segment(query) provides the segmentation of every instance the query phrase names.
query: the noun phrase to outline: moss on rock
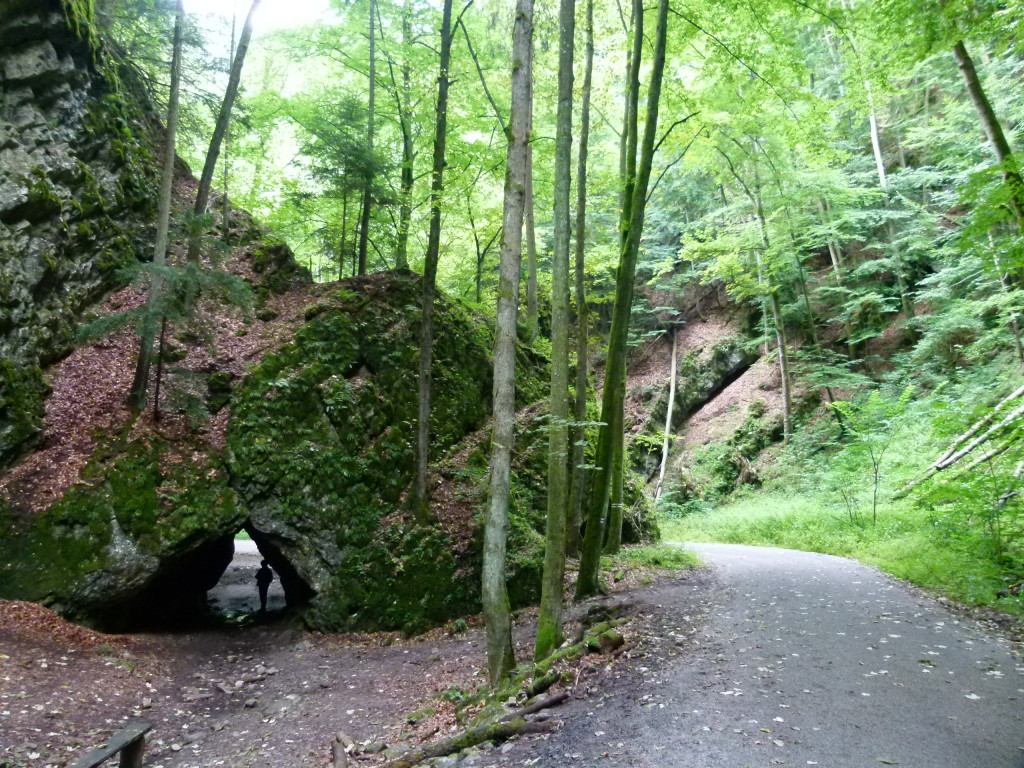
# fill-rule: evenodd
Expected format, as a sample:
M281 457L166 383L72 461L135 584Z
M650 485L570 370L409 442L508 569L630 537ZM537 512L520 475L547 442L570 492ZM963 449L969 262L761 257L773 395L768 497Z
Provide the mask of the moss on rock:
M229 459L236 489L251 512L252 525L288 560L314 593L305 613L309 625L325 629L384 627L414 631L475 609L479 602L478 547L462 552L442 525L415 526L401 508L413 476L417 391L420 279L408 273L349 279L307 313L308 320L291 343L266 358L235 393L228 437ZM490 413L492 330L458 305L440 297L436 307L431 430L432 456L439 457L485 423ZM539 365L520 372L524 394L537 391Z
M30 448L42 436L42 423L44 408L44 400L49 390L38 367L17 366L9 360L0 356L0 467L5 465Z
M83 472L82 479L46 512L31 518L15 515L9 508L0 510L0 596L53 604L69 615L104 626L118 626L146 607L172 613L176 599L187 603L205 592L209 574L181 573L172 594L153 595L152 587L205 544L233 536L245 521L245 511L236 504L226 473L214 459L156 438L128 442L117 440L98 449Z

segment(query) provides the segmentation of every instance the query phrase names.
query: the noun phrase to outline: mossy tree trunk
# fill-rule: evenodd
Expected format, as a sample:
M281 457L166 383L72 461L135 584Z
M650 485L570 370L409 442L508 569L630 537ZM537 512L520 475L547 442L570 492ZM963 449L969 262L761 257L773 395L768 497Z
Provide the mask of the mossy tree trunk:
M667 0L659 0L652 64L647 99L644 133L639 160L636 164L635 180L628 173L624 191L624 202L629 204L629 215L623 226L622 246L616 284L616 295L613 313L602 402L602 421L607 424L601 428L598 445L594 486L591 496L576 593L577 600L595 594L599 589L599 569L603 530L602 520L612 491L612 467L616 442L623 425L624 387L626 372L626 349L631 312L637 260L644 222L645 207L655 147L661 89L664 71L669 4ZM639 88L639 67L642 53L643 5L637 0L634 12L634 40L630 87L638 98ZM636 147L637 128L634 120L632 146ZM629 157L632 153L627 150L627 172L629 168Z
M449 75L452 41L452 0L443 0L438 82L433 153L428 240L424 263L421 331L418 382L418 415L416 445L416 473L411 501L418 521L425 524L429 519L429 490L428 483L433 331L433 319L440 241L441 219L441 206L444 188L443 175L445 164L448 95L450 84Z
M177 0L176 18L173 36L169 100L160 188L158 202L157 227L153 262L159 271L166 263L168 243L170 210L176 151L176 138L179 107L184 11L183 0ZM135 372L128 399L129 407L133 413L139 413L145 408L152 360L153 343L156 332L158 308L162 298L163 286L161 275L158 271L154 273L147 302L147 314L143 324Z
M617 423L614 431L617 437L612 465L612 484L608 514L608 521L604 547L605 553L614 554L621 550L622 538L624 494L625 442L623 423L624 413L620 413L617 418Z
M254 16L261 0L253 0L243 26L235 53L224 98L221 105L199 183L194 208L194 215L198 221L193 223L193 229L189 239L188 258L189 262L199 262L202 236L200 221L207 213L213 178L217 162L239 88L242 70L251 38Z
M587 410L587 388L589 361L588 346L588 319L585 284L587 171L594 44L593 37L593 0L587 0L585 14L585 59L581 103L580 134L577 170L577 198L575 236L575 262L574 266L576 317L576 363L574 417L576 425L572 433L571 496L567 519L567 554L579 550L585 480L585 425Z
M561 0L559 16L559 61L555 172L551 305L552 315L551 327L552 353L549 413L548 484L545 556L535 652L535 658L542 659L550 654L562 641L562 609L566 538L566 517L568 506L568 454L569 282L571 155L572 147L573 65L575 30L575 0Z
M533 0L518 0L514 22L510 122L506 129L508 141L507 153L494 358L493 421L487 518L485 523L482 577L482 599L487 638L487 660L490 683L496 687L509 674L515 664L511 633L511 612L505 577L505 561L510 482L511 457L515 427L515 366L524 210L526 203L529 113L532 99L532 62Z

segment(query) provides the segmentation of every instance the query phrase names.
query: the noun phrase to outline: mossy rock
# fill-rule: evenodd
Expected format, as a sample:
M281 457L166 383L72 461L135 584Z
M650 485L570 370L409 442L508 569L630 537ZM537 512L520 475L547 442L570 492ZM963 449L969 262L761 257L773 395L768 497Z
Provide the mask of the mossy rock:
M10 360L0 357L0 468L28 450L42 437L44 401L50 389L43 379L42 372L38 367L27 367L17 366Z
M245 511L236 504L223 467L193 450L154 439L129 442L114 440L96 452L83 472L82 479L46 512L32 517L14 514L10 509L0 511L0 597L50 603L67 615L106 628L129 627L148 613L170 615L178 611L187 612L214 585L232 557L223 558L223 543L230 540L245 520Z
M234 392L228 435L228 455L235 487L250 510L252 526L265 543L288 561L312 594L304 613L308 625L319 629L396 628L415 631L473 610L479 601L477 553L459 553L441 525L415 526L402 510L415 467L414 445L418 389L420 278L406 273L376 275L344 281L318 303L291 343L268 356ZM486 422L491 407L492 329L464 308L440 295L436 301L432 375L431 455L438 457ZM523 393L536 393L543 369L536 365L519 373Z

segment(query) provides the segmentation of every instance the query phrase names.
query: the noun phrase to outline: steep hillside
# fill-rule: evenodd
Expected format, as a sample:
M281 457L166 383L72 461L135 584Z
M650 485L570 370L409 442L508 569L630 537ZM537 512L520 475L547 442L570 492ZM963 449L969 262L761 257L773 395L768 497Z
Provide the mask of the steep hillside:
M626 429L633 467L647 479L647 493L653 496L658 490L672 375L672 344L676 344L676 390L673 402L668 460L662 487L680 499L719 497L732 491L740 484L757 480L754 464L762 450L781 439L784 407L777 356L768 352L745 329L747 309L718 295L718 287L691 286L681 295L649 289L646 297L649 305L663 308L653 329L662 331L635 350L628 372ZM801 408L814 405L801 390L796 399Z

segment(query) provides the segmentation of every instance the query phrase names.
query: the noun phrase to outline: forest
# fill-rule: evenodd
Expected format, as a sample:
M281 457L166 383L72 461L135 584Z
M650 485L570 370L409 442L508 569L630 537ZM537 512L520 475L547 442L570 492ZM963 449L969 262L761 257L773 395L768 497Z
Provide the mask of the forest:
M151 689L161 654L211 684L183 701L272 723L271 678L312 646L331 673L301 672L332 681L350 664L397 676L391 661L356 650L395 643L447 681L425 705L418 685L344 727L324 715L366 703L312 704L294 766L364 760L394 766L558 764L563 751L629 766L650 747L598 742L568 721L556 735L547 714L600 690L626 692L620 675L683 680L681 647L701 659L730 631L710 617L722 584L776 604L764 584L806 567L790 591L811 594L779 627L803 621L821 569L848 567L789 550L850 558L865 582L892 577L931 603L878 609L883 619L935 609L935 628L977 620L1018 651L1024 625L1024 220L1023 5L1015 0L558 0L217 0L5 0L0 7L0 617L0 711L20 696L56 697L54 679L24 674L15 660L57 653L56 638L103 650L127 699ZM1 712L19 738L0 745L0 767L58 765L124 713L94 703L53 747L32 746L33 713ZM243 582L247 551L276 574L270 614L222 591ZM1013 743L1008 691L991 694L990 744ZM273 759L187 741L198 763ZM734 544L782 553L754 579ZM789 748L791 737L762 727L743 749ZM977 748L961 738L932 764L967 765ZM148 758L186 767L186 752L150 740ZM988 666L993 685L1012 685L1022 670L1003 659ZM385 720L419 747L368 734ZM916 649L905 662L917 674L939 651ZM231 689L230 665L265 658ZM540 753L477 747L525 743L537 733ZM793 740L798 765L823 756ZM283 656L285 632L311 633ZM864 747L899 756L904 743ZM1014 764L993 750L991 766Z

